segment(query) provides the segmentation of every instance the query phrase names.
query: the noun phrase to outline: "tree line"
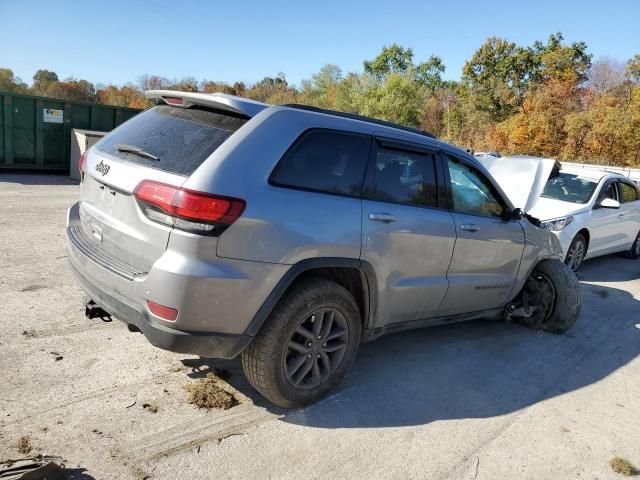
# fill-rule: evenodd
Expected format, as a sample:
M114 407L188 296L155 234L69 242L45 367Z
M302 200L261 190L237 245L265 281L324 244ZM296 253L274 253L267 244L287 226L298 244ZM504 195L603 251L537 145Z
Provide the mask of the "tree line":
M384 46L375 58L364 61L362 71L345 73L336 65L328 64L299 85L291 85L282 73L251 84L198 80L192 77L174 80L155 75L142 75L134 84L101 86L73 78L60 80L54 71L37 70L30 86L15 76L10 69L0 68L0 91L32 94L56 98L146 109L150 104L142 92L149 89L169 89L204 93L224 92L274 104L299 103L375 117L428 131L444 140L475 151L494 150L506 154L527 154L568 160L631 166L640 166L640 53L624 63L608 58L593 59L585 42L566 43L560 32L526 47L498 37L488 38L465 63L460 81L444 81L445 63L435 55L421 62L415 60L412 49L395 44Z

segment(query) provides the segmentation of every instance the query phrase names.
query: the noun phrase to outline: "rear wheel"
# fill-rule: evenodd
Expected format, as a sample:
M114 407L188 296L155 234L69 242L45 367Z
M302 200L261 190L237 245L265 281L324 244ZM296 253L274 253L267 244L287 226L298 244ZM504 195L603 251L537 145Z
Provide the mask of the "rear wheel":
M574 272L578 270L586 254L587 247L585 237L581 234L577 234L574 238L571 243L565 259L565 264L567 264Z
M579 315L581 304L581 294L579 284L574 272L566 265L558 260L544 260L538 264L525 284L520 297L521 302L530 313L528 317L516 317L517 321L528 327L548 331L554 333L561 333L566 331L574 325Z
M361 324L358 306L350 292L337 283L320 278L311 277L301 280L279 303L259 333L243 353L242 362L244 372L252 386L265 397L276 405L287 408L301 407L316 402L335 387L355 358L361 334Z
M629 251L627 251L626 255L628 258L635 259L640 258L640 231L636 237L636 238Z

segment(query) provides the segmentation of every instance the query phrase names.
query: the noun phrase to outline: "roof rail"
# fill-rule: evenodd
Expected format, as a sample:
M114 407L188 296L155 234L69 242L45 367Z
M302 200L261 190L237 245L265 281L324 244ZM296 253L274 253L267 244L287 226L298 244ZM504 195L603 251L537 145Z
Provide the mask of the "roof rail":
M432 134L418 129L397 124L391 122L355 114L337 111L299 104L283 104L280 106L291 108L336 116L365 122L401 130L435 139L437 138Z

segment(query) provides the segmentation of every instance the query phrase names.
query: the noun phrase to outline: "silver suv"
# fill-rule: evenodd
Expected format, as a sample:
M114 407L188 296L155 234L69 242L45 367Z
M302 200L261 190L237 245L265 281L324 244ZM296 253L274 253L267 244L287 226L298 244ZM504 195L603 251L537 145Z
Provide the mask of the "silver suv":
M497 184L472 156L425 133L373 119L297 105L272 106L228 95L149 91L157 105L130 120L101 140L81 161L80 201L69 209L67 230L70 268L90 299L86 313L111 314L143 333L153 345L173 351L229 359L242 354L242 365L251 385L272 402L285 408L310 404L329 392L340 380L356 355L359 343L390 332L478 318L513 318L533 327L559 333L574 325L582 302L576 276L562 262L559 241L531 217L514 208Z

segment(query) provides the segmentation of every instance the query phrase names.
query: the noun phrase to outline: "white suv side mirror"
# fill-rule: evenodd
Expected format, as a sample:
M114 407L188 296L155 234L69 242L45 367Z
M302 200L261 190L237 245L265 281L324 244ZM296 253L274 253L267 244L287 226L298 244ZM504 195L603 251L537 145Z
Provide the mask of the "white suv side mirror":
M599 202L599 207L604 208L619 209L621 205L619 202L611 198L604 198L603 200Z

